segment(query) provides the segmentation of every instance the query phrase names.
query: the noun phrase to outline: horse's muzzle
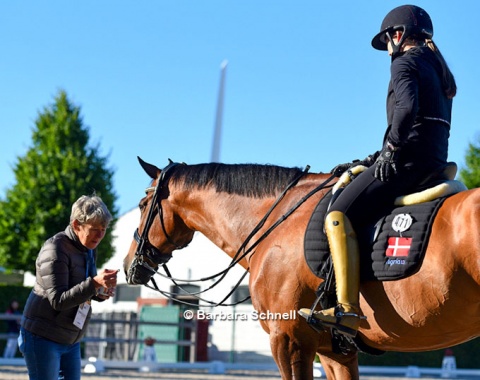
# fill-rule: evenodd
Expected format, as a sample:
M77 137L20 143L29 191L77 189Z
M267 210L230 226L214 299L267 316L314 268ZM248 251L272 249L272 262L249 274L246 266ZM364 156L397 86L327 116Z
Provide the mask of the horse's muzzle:
M131 285L142 285L147 284L156 272L156 268L151 267L150 265L143 260L139 260L136 256L131 264L126 276L127 283Z
M164 265L171 259L172 254L161 253L160 251L149 242L147 238L140 236L137 228L134 234L134 238L138 245L134 258L126 275L127 283L133 285L147 284L157 271L159 265Z

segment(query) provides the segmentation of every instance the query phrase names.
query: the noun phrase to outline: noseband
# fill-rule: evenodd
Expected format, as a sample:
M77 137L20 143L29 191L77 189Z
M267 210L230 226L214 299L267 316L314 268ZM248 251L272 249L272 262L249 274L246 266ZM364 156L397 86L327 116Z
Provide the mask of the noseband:
M137 243L137 249L133 260L128 271L127 279L130 284L146 284L156 272L158 266L166 264L172 256L172 254L162 253L148 241L148 235L155 218L156 211L158 211L159 220L164 234L168 242L178 249L184 248L187 245L177 245L172 240L165 229L161 199L159 199L159 195L165 184L168 184L168 175L174 167L180 164L171 161L162 171L156 186L147 188L146 193L154 191L144 228L141 235L137 227L134 233L134 238Z

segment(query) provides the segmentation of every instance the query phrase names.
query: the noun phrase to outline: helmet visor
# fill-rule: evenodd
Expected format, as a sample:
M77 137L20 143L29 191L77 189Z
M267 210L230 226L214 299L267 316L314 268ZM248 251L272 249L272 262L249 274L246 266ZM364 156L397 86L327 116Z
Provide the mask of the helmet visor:
M373 47L374 48L378 50L386 51L388 50L387 46L389 41L387 35L387 33L392 33L396 30L400 30L403 28L397 28L391 27L384 30L383 30L374 36L371 43Z

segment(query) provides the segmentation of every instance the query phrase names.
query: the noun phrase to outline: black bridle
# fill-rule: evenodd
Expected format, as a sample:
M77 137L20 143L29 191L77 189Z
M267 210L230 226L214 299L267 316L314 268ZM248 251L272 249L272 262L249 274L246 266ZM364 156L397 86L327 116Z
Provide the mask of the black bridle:
M148 235L151 227L155 219L155 214L158 213L158 217L164 234L168 242L177 249L183 248L187 245L177 245L171 238L166 230L164 222L162 206L160 196L161 191L168 182L168 176L173 168L181 163L171 162L162 170L159 178L155 187L150 187L146 189L146 193L153 191L153 195L150 204L144 228L140 235L138 227L134 233L134 238L137 243L137 249L133 260L128 271L127 278L127 282L131 284L146 284L156 272L159 265L163 265L167 263L173 255L170 253L162 253L149 242Z

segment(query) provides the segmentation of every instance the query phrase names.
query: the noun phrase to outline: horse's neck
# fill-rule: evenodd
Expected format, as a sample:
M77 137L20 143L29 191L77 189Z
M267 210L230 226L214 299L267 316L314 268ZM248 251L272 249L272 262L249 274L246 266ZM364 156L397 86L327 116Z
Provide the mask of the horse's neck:
M173 198L172 202L176 207L176 212L189 229L200 232L232 258L247 238L266 214L277 199L277 196L268 196L261 198L257 198L219 192L211 188L187 190L178 188L173 191ZM310 198L308 202L314 202L309 206L313 209L314 205L329 188L325 182L331 177L327 174L309 174L290 190L283 200L277 211L291 207L307 194L323 183L322 191L316 192L314 197ZM331 187L334 182L329 184ZM264 233L260 230L259 234Z
M265 198L261 199L223 193L219 193L212 190L197 190L179 194L178 200L176 201L178 208L177 212L188 227L192 230L200 232L221 249L231 256L235 255L239 248L261 219L265 214L275 199L269 198Z

